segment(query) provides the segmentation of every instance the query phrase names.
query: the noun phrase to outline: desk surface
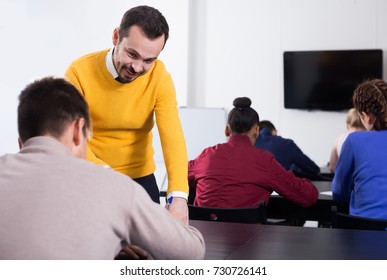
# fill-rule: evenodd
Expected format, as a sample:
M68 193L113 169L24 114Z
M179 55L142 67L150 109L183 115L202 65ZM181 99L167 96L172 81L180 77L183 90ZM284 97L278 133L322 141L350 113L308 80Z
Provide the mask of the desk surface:
M331 191L331 181L312 181L312 183L317 189L319 193L317 203L312 206L308 207L303 207L299 206L292 202L278 195L271 195L269 203L267 209L267 217L275 219L286 219L290 221L290 224L297 225L302 224L306 220L312 220L317 221L321 224L330 224L331 220L331 206L334 205L332 195L322 194L321 192Z
M331 191L331 181L311 181L312 183L317 189L319 193L319 198L317 199L327 199L332 200L332 196L331 195L321 194L323 192Z
M367 260L378 259L387 260L387 239L387 232L377 231L336 229L326 228L309 228L285 226L250 224L222 223L218 222L196 221L191 220L190 224L199 229L202 233L206 243L206 252L205 259L213 259L217 260L226 259L241 259L252 260L256 259L273 260L336 260L343 259L348 260L363 259Z

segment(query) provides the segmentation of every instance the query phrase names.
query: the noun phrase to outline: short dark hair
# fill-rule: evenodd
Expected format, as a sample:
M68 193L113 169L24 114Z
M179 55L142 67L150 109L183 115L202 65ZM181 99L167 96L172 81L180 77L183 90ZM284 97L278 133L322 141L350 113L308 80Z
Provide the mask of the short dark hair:
M362 83L355 89L353 97L353 104L355 109L360 113L365 112L365 113L374 115L376 118L373 128L375 130L387 130L386 118L387 120L387 83L380 79L374 79L372 80L368 80Z
M159 38L160 36L164 35L164 46L169 36L169 27L167 22L164 16L157 9L148 6L142 5L130 9L124 14L119 27L119 32L120 42L124 38L128 36L128 31L134 24L140 27L148 38L153 39Z
M30 138L43 135L47 133L59 138L63 133L66 125L75 120L84 118L85 122L82 133L86 136L91 124L88 106L85 100L79 91L69 82L62 78L46 77L35 81L26 86L19 96L18 115L18 131L20 139L23 143Z
M234 108L230 112L228 116L228 124L232 132L236 134L242 134L248 132L254 125L259 123L259 115L254 109L250 107L252 103L248 97L237 97L233 102Z
M258 125L260 130L261 130L265 128L269 129L271 132L276 131L276 129L273 123L268 120L264 120L260 121Z

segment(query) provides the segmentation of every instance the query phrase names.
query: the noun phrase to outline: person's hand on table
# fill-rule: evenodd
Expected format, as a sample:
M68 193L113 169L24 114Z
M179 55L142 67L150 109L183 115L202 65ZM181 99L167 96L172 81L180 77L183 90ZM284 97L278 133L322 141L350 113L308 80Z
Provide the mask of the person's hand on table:
M187 200L183 198L179 197L173 197L172 203L171 204L167 203L166 206L166 207L172 216L173 216L182 222L183 224L188 225L188 209Z
M124 259L141 260L152 259L151 255L146 251L138 246L134 245L128 245L124 247L116 258L117 259Z

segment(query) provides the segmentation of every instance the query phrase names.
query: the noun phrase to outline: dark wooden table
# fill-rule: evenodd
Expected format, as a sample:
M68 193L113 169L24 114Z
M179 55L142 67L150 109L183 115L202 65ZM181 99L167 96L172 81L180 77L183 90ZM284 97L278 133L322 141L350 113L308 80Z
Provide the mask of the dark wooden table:
M267 211L268 218L277 219L285 219L289 221L290 225L302 225L304 220L309 220L318 221L320 226L329 226L331 222L331 206L336 205L340 211L345 212L347 211L348 205L337 205L333 200L332 196L324 193L331 190L331 181L312 181L313 185L315 185L319 192L317 203L310 207L301 207L294 203L278 195L271 195Z
M249 260L261 259L266 260L341 260L339 259L352 260L360 259L369 260L380 259L387 260L387 232L380 231L352 230L325 228L311 228L254 224L247 224L227 223L203 221L195 221L191 220L190 224L199 229L203 234L206 244L206 252L205 259L222 260L220 259Z

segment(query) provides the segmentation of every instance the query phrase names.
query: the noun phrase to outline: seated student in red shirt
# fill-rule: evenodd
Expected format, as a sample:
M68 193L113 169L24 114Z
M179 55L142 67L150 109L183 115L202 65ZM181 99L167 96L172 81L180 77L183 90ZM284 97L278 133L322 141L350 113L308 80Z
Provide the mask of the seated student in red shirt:
M258 124L259 120L258 114L251 106L251 100L246 97L240 97L235 99L233 103L234 107L229 114L225 134L230 137L228 142L207 148L194 160L189 161L188 180L191 188L196 188L196 196L193 205L212 207L230 208L256 206L263 200L268 204L270 195L274 191L286 198L302 206L309 206L315 203L319 193L307 178L298 178L290 171L285 170L275 159L274 155L262 149L253 147L259 132Z

